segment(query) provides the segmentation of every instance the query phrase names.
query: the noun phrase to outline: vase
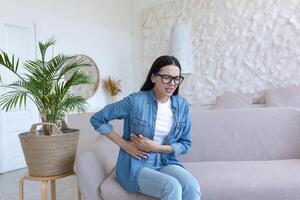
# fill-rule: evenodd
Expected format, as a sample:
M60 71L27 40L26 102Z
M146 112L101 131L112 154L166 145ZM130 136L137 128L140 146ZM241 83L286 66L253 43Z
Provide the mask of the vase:
M117 100L117 96L115 95L110 97L112 98L111 99L112 103L115 103Z

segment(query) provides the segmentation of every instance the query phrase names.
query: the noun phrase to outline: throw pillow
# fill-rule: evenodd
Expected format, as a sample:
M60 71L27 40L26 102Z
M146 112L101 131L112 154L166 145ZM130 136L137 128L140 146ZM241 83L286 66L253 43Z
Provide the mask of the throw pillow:
M251 107L251 106L253 103L253 94L251 93L227 93L225 94L217 97L215 107L217 109L227 109L240 108Z
M291 87L286 87L274 89L268 89L264 91L265 99L266 106L276 106L295 107L300 107L300 86L289 86Z

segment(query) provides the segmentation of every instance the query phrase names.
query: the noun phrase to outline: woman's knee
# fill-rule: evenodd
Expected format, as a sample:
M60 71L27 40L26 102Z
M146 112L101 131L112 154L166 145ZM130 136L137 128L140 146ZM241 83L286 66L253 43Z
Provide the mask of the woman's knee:
M200 187L198 182L194 177L190 177L190 178L186 180L184 184L182 184L183 197L187 196L189 198L185 198L183 199L195 200L199 200L201 195L201 192Z
M180 183L176 178L170 177L168 181L164 184L164 188L163 191L164 195L162 196L171 196L175 198L175 197L179 199L181 199L182 195L182 187Z

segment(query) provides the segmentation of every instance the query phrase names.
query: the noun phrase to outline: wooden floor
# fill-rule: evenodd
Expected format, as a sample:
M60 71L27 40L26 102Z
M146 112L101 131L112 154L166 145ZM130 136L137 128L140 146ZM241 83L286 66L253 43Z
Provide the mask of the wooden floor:
M26 169L17 170L0 175L0 200L19 200L19 179L23 176ZM57 180L56 185L57 200L77 200L77 185L75 176L70 176L65 178ZM40 183L33 181L25 180L24 187L24 200L41 200L40 187ZM50 199L50 190L48 193L48 199Z

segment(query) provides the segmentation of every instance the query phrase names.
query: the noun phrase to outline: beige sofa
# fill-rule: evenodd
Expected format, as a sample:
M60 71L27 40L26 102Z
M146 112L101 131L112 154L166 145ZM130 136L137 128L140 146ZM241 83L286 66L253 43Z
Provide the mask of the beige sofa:
M180 157L184 165L199 181L201 188L202 196L201 200L300 200L300 110L281 107L257 108L250 108L205 111L191 107L192 129L192 147L188 154ZM84 200L142 200L155 199L139 194L131 194L122 189L115 180L114 167L116 161L118 149L113 143L103 136L98 136L97 140L88 147L77 152L76 168L79 185ZM121 133L121 121L114 121L115 131Z

